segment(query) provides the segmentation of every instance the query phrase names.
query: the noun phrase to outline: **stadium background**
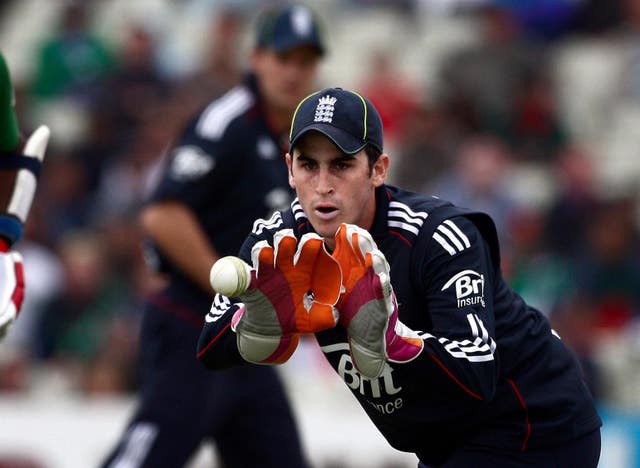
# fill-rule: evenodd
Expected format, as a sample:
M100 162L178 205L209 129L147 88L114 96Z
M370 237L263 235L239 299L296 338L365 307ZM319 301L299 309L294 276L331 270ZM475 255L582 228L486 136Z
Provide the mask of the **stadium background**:
M545 313L580 358L604 418L602 467L640 467L640 156L640 2L633 0L319 0L309 3L324 20L330 49L319 86L341 86L361 90L378 106L385 121L387 149L393 159L392 181L490 212L498 222L503 244L503 267L514 288ZM13 73L21 128L26 133L41 122L51 126L53 137L25 239L17 247L25 257L28 290L22 315L0 347L0 467L94 467L118 436L131 409L136 387L136 337L140 297L156 285L144 268L135 215L162 152L187 115L237 80L251 41L251 23L255 10L271 2L252 0L89 0L73 3L58 0L0 0L0 46ZM282 371L295 403L308 452L317 467L413 467L415 458L388 447L311 344L307 341ZM210 466L216 452L207 447L190 463L191 468Z

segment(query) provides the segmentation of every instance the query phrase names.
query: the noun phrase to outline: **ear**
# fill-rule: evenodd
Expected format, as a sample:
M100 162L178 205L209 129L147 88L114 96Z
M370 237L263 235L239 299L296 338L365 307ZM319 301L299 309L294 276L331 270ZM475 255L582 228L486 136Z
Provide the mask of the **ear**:
M287 167L289 184L291 188L295 189L295 182L292 171L292 157L288 152L285 156L285 159Z
M390 163L390 158L386 153L382 153L374 164L372 170L372 181L375 188L383 184L386 180Z

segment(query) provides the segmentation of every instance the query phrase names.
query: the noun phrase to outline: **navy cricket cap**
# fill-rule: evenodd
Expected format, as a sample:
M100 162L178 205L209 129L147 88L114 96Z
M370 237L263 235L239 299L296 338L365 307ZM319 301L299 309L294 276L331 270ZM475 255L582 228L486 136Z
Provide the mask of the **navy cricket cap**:
M314 130L322 133L329 138L346 154L354 155L363 149L367 144L371 144L382 152L383 148L383 128L381 119L378 112L370 102L358 93L338 88L327 88L312 94L299 103L292 120L290 135L290 147L292 152L295 145L302 136L309 131Z
M326 49L322 35L321 26L315 15L306 5L290 5L269 10L265 12L259 21L256 36L256 47L271 49L277 52L286 52L298 46L310 46L315 48L320 55L324 54Z

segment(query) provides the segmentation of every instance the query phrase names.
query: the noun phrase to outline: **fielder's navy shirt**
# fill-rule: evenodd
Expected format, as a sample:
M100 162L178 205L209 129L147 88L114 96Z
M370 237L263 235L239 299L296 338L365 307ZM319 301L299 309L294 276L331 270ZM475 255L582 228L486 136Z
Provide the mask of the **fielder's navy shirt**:
M289 186L284 155L287 150L286 135L275 134L265 119L261 101L254 76L248 75L244 82L209 104L187 125L179 140L168 153L163 165L161 177L150 198L150 203L173 200L186 204L192 211L219 255L236 255L247 233L251 231L253 221L289 206L294 194ZM178 294L204 296L210 305L211 297L182 275L161 252L149 242L147 246L147 257L158 270L168 273L173 286L171 290Z

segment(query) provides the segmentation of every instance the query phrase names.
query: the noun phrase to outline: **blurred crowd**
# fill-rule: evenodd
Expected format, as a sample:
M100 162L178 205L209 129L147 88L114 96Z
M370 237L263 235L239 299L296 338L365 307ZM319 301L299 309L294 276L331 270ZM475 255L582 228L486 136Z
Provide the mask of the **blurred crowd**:
M467 40L450 43L425 70L404 67L393 48L375 47L358 51L359 63L351 63L350 82L377 106L384 121L387 150L392 158L391 182L490 213L497 224L503 245L502 268L515 289L530 303L548 315L554 327L581 359L587 380L599 402L640 408L640 209L640 139L640 2L632 0L448 1L326 0L312 3L325 18L329 40L344 11L382 21L387 17L406 25L401 34L429 37L437 47L437 32L420 29L439 22L464 24ZM43 122L53 127L52 141L25 236L18 246L25 259L27 292L22 314L0 350L0 392L29 392L43 371L63 375L66 389L86 395L123 394L137 389L136 340L141 298L162 283L146 267L136 216L166 147L189 115L238 81L244 71L240 52L254 9L264 1L217 2L166 0L174 8L197 8L208 15L199 58L178 71L168 65L172 56L163 45L162 28L150 27L139 17L126 23L114 41L97 32L108 0L58 2L51 26L29 53L30 72L19 75L16 85L18 112L23 133ZM329 62L319 85L342 85L347 75ZM0 2L0 19L16 15L18 0ZM430 41L412 43L413 56L428 52ZM332 55L350 44L333 44Z

